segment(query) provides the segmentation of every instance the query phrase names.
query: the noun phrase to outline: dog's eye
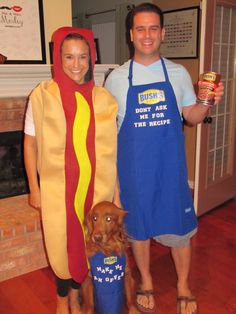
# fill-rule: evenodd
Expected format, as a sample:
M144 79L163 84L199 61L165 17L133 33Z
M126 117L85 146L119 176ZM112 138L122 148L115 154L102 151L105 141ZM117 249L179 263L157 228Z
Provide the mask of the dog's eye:
M97 221L97 216L93 216L93 221Z
M106 219L107 222L111 222L112 218L109 216L107 216Z

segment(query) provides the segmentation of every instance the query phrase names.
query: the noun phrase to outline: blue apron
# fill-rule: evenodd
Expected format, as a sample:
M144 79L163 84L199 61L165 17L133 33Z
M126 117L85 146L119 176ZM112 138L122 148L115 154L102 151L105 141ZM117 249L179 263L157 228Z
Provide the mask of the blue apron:
M165 81L142 85L132 86L133 59L130 63L129 74L129 87L127 96L126 113L118 137L118 171L121 201L124 208L128 213L125 221L129 235L137 240L145 240L155 236L168 234L177 235L184 235L196 228L197 224L191 193L188 184L185 155L184 136L182 129L182 123L173 89L169 79L164 60L161 58Z
M89 258L90 264L90 269L94 286L94 290L95 306L98 314L122 314L124 309L124 300L125 296L124 287L124 281L125 271L126 259L125 255L119 256L116 255L112 256L105 256L103 253L99 252L93 256Z

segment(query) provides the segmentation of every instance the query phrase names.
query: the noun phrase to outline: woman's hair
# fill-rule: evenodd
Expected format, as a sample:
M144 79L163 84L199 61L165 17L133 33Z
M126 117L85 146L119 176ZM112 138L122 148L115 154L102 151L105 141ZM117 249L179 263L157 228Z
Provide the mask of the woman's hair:
M131 10L130 19L130 29L134 28L133 27L135 14L136 16L138 13L147 12L151 12L155 13L160 16L160 25L162 29L164 25L164 18L162 10L156 5L151 3L142 3L133 8L132 12Z
M64 42L65 41L74 39L75 40L81 40L85 42L89 49L89 69L85 76L84 81L87 82L91 80L92 78L92 67L91 56L89 43L87 41L83 36L77 33L69 33L64 39L61 44L61 49L62 51L62 46Z

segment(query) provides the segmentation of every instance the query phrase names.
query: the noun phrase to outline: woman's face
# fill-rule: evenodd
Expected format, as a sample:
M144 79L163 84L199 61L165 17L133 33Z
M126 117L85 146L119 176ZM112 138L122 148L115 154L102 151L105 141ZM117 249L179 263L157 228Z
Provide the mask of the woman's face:
M62 62L62 66L63 70L69 78L70 78L78 84L83 84L85 80L85 76L89 69L89 48L87 44L84 40L76 39L68 39L63 42L61 50Z

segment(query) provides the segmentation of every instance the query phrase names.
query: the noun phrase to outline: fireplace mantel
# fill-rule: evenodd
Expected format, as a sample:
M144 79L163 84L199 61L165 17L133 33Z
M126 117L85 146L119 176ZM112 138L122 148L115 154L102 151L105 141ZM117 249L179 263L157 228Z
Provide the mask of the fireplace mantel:
M0 98L25 97L29 95L29 94L36 85L43 80L47 80L51 78L51 65L45 64L41 65L35 64L0 64ZM94 76L96 85L102 85L107 72L118 66L113 64L95 64L95 72Z
M51 69L50 65L12 65L4 64L0 66L0 98L20 97L24 97L28 95L31 91L40 81L50 79L51 75Z

